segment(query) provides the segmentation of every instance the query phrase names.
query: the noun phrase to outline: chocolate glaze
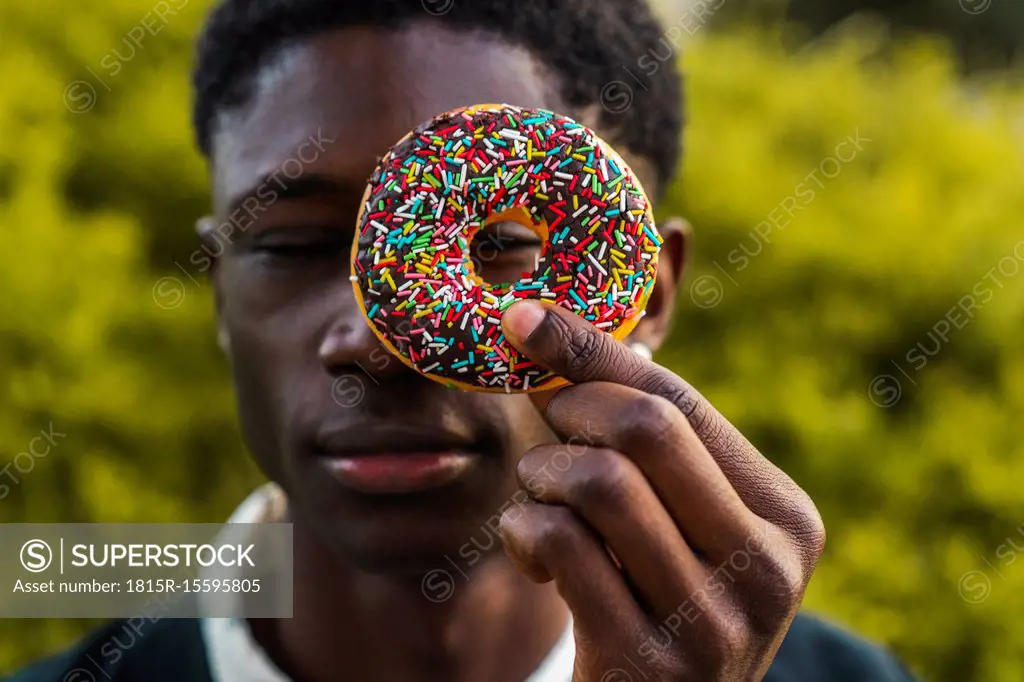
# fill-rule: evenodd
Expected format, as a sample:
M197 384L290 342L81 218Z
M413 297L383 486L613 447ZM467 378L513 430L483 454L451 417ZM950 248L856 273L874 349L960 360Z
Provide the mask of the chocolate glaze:
M372 174L357 226L357 241L353 250L352 281L372 328L406 363L439 382L482 390L514 392L543 389L561 380L525 358L504 338L500 323L503 312L516 300L532 298L563 306L611 334L633 326L653 288L661 239L655 227L648 198L624 161L590 130L566 116L508 105L482 105L448 112L418 126L389 151ZM495 215L518 208L541 234L548 233L535 271L510 284L490 285L474 277L468 247L476 231Z

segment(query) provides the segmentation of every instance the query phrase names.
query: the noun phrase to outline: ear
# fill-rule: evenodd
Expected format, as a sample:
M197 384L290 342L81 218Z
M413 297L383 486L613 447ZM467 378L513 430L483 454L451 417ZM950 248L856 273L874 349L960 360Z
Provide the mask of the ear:
M658 349L670 330L677 292L685 272L691 240L692 229L687 221L679 217L672 217L659 225L659 231L663 239L663 245L659 254L658 271L654 289L649 300L644 317L627 339L627 343L642 343L653 351Z
M215 217L207 215L196 220L195 230L200 239L203 253L201 260L214 292L215 311L217 316L217 340L219 348L229 356L230 338L222 316L222 298L217 275L218 271L219 259L225 248L218 238L216 228L218 223Z

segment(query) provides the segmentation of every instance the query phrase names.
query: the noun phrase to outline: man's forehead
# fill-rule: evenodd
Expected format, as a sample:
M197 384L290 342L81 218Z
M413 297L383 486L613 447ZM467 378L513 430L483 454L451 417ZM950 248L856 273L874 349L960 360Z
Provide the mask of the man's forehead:
M295 171L297 154L304 148L302 172L327 175L353 183L365 181L381 155L413 127L444 111L471 104L504 102L565 112L592 127L597 121L596 111L570 112L561 95L558 78L527 49L511 44L495 33L462 31L418 21L403 28L353 27L325 33L281 52L258 73L248 105L222 119L213 146L214 191L218 212L222 212L226 205L287 164ZM311 138L329 140L314 158L308 143Z

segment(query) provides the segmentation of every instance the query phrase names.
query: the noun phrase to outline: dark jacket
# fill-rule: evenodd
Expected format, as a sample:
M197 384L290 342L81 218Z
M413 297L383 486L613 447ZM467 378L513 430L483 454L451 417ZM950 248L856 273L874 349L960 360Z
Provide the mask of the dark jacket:
M101 647L114 636L125 638L125 622L116 621L96 631L72 648L39 662L9 677L2 678L2 682L85 682L102 681L125 682L212 682L198 620L191 619L165 619L147 626L147 630L116 662L101 653ZM819 619L800 614L795 620L764 682L913 682L913 677L896 659L882 649Z

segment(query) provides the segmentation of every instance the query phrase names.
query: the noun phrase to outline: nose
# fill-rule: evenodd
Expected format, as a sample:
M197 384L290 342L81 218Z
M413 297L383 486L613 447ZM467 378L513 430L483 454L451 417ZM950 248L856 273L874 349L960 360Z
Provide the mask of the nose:
M382 378L410 371L406 366L386 349L370 328L366 320L346 316L330 325L320 343L318 353L320 361L330 375L339 376L356 368L374 377Z

